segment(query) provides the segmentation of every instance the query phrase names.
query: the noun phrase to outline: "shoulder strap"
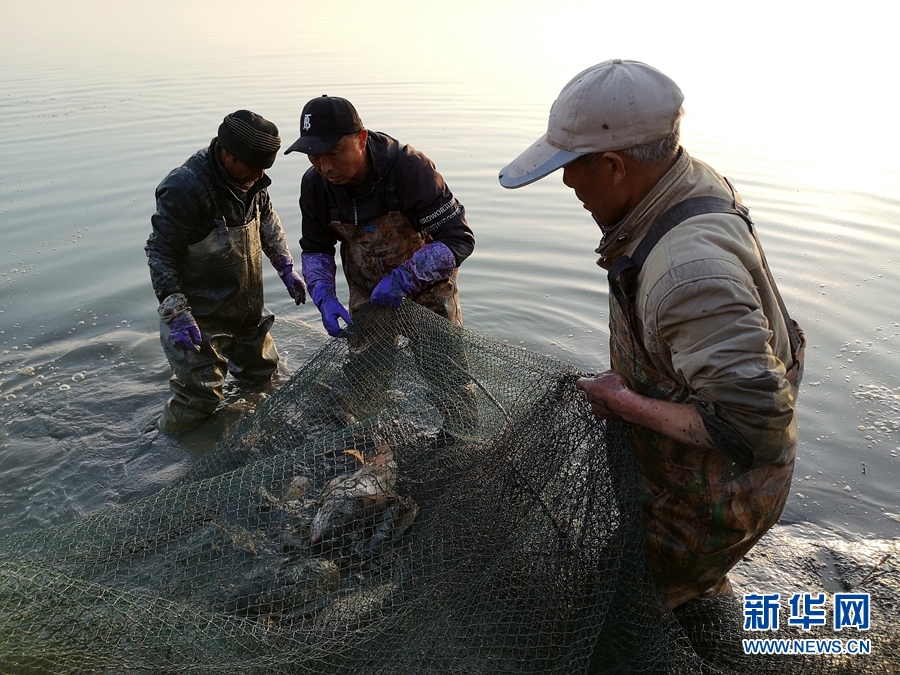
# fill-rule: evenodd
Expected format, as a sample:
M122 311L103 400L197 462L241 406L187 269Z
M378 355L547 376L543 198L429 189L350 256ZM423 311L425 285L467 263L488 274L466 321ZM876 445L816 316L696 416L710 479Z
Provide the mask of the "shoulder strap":
M392 167L385 179L384 188L385 203L388 211L393 212L400 211L400 202L397 194L396 177Z
M327 223L329 223L340 217L339 216L339 211L336 194L326 186L324 187L325 199L325 207Z
M745 207L721 198L709 196L702 196L687 199L672 206L656 219L631 256L624 255L619 258L608 272L608 281L617 299L625 310L624 301L634 301L634 283L638 274L650 253L662 237L683 221L695 216L708 213L730 213L742 217L752 229L749 212Z
M611 291L625 314L631 319L635 297L637 276L650 253L662 237L683 221L695 216L708 213L729 213L739 216L746 222L755 241L767 276L771 285L788 331L793 362L790 368L800 370L795 376L798 383L802 372L803 351L804 341L798 326L790 317L769 269L768 265L753 228L748 209L734 201L711 196L701 196L687 199L672 206L656 219L631 256L622 255L610 269L607 275Z

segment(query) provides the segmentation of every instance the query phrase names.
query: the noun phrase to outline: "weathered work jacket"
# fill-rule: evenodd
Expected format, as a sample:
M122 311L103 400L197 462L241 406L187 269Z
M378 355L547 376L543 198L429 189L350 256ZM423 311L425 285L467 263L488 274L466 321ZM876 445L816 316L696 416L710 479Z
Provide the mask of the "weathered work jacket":
M188 246L202 242L217 226L216 219L223 219L228 228L240 227L254 220L258 212L260 218L259 233L263 251L271 261L291 256L280 219L272 206L267 189L272 181L266 174L253 185L246 198L246 204L230 188L219 164L214 158L216 143L215 137L208 148L202 149L189 158L183 165L171 171L156 189L156 211L151 218L152 232L145 247L154 291L160 302L172 293L189 293L190 289L184 288L184 262Z
M474 236L466 221L464 207L456 200L432 162L422 153L385 134L368 131L367 149L374 168L364 183L355 187L333 185L310 167L301 180L300 206L302 215L302 236L300 243L304 253L324 253L333 255L340 235L329 225L333 221L352 223L369 223L393 210L403 212L416 231L429 234L432 240L444 243L454 254L458 267L474 250Z
M696 405L718 449L730 458L751 456L752 467L792 458L797 441L796 390L785 378L786 367L793 363L787 325L778 304L777 291L767 276L761 252L745 221L735 214L706 214L689 218L666 234L653 249L638 276L635 300L637 330L653 366L672 381L684 385L691 393L689 401ZM711 168L682 151L675 164L642 201L624 220L605 232L597 253L602 254L597 264L607 269L623 254L631 255L653 221L669 207L690 197L707 195L741 202L728 183Z

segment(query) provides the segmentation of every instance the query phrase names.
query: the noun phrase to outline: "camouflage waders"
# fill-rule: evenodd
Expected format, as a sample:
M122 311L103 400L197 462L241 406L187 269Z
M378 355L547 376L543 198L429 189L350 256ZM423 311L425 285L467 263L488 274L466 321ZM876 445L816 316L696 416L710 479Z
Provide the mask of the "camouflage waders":
M381 280L425 245L431 241L431 237L417 232L403 213L396 211L392 211L370 222L359 224L333 221L329 224L339 235L342 242L340 248L342 263L350 291L349 308L351 315L360 309L369 299L372 291ZM463 325L456 282L458 270L454 270L448 279L425 288L417 294L411 295L409 299L431 310L458 325Z
M174 344L169 335L168 325L160 323L160 339L173 373L169 383L173 395L165 405L159 423L161 431L176 432L190 429L213 413L221 400L224 381L228 372L240 379L254 383L266 382L277 368L278 356L274 342L268 332L275 318L263 305L262 252L259 230L260 218L258 207L254 217L242 226L229 228L221 216L215 221L216 227L202 242L188 246L183 268L183 290L202 334L202 345L199 353L184 350Z
M726 574L777 520L787 499L793 468L794 450L786 454L781 462L770 463L733 477L736 465L722 453L679 443L645 427L630 425L637 450L642 476L642 501L648 560L658 587L669 607L673 608L694 597L714 597L732 592ZM687 403L691 392L654 369L617 304L614 300L610 304L611 368L624 376L632 389L643 396L680 403Z
M329 224L340 235L342 264L349 287L349 311L354 315L368 302L372 291L381 280L432 239L429 235L417 232L402 212L390 211L385 215L367 223L345 223L335 220ZM415 336L409 334L410 346L420 371L432 386L430 401L443 415L446 428L456 435L463 435L474 430L477 423L477 411L474 391L466 371L467 358L461 345L448 347L443 353L427 353ZM373 342L369 335L352 333L348 339L350 356L344 370L353 386L371 391L373 396L383 390L390 378L397 351L396 340L389 344ZM427 287L408 298L459 326L463 324L457 285L458 270L454 269L447 279Z
M796 447L787 448L777 460L743 472L724 453L683 444L640 425L630 425L642 474L641 498L648 561L659 591L670 610L696 597L709 598L732 593L726 574L779 518L788 496ZM656 220L631 258L623 256L610 271L610 342L611 368L623 376L635 392L654 399L689 404L693 392L655 369L641 340L631 287L648 253L665 232L692 215L717 211L735 213L751 224L745 210L718 198L693 198L677 205ZM805 339L802 331L789 317L778 299L792 342L793 361L785 376L796 392L802 370Z

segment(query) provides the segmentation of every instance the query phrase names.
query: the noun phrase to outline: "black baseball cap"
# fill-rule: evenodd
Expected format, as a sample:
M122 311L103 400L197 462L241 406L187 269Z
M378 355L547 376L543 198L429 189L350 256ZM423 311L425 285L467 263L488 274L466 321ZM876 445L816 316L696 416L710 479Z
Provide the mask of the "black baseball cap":
M359 132L363 129L363 125L353 105L343 98L323 95L306 102L300 117L300 137L283 154L299 151L309 155L320 155L332 149L343 136Z

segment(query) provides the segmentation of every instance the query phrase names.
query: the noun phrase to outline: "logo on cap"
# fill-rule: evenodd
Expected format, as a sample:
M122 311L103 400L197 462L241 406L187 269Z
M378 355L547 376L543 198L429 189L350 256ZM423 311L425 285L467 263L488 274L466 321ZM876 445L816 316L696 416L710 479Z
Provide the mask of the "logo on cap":
M309 113L304 115L303 120L302 126L302 130L306 131L310 130L311 126L311 113Z

